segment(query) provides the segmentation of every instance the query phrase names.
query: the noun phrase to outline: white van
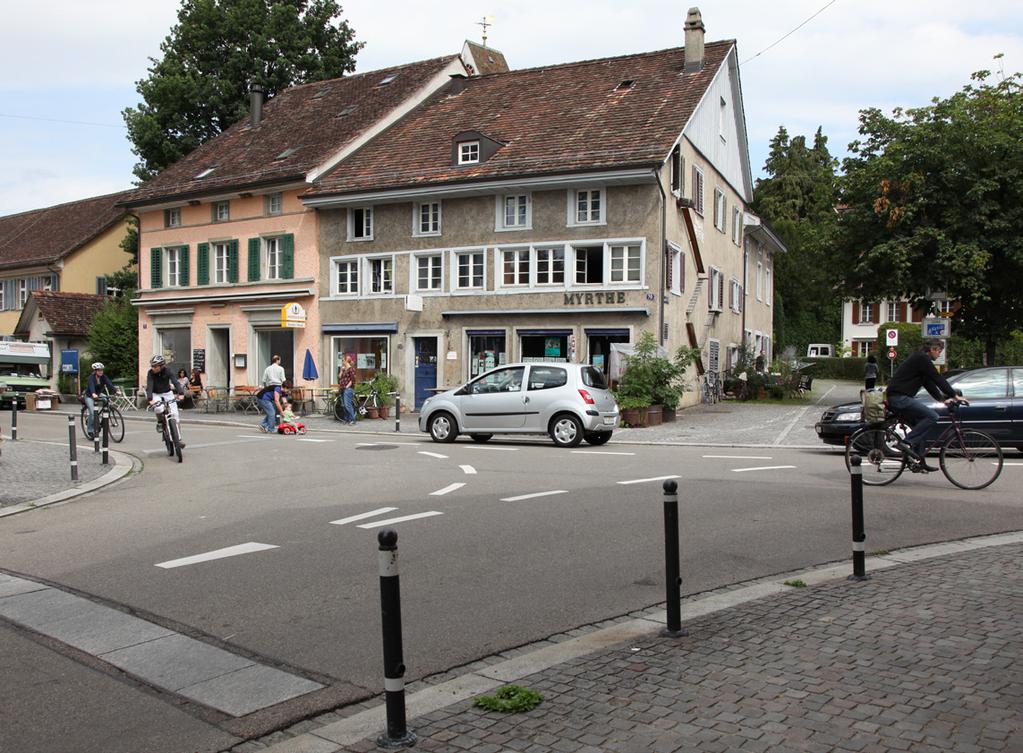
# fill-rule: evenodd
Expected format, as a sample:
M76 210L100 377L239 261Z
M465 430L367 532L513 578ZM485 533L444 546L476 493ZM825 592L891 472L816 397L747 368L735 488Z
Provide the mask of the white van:
M834 347L830 344L816 343L808 344L806 355L808 357L832 357L834 354Z

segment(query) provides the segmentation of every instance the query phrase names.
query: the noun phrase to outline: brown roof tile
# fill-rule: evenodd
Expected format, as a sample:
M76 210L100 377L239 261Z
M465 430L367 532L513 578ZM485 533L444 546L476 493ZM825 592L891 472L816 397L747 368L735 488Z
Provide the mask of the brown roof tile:
M683 48L468 78L460 94L438 93L349 158L313 186L305 195L314 196L566 172L659 164L663 161L735 42L727 41L706 44L704 70L683 76ZM470 166L452 166L452 137L462 131L477 131L505 145L485 162ZM625 80L634 84L618 89Z
M221 190L302 179L307 172L340 150L417 91L459 56L453 55L350 76L291 87L269 100L263 108L261 122L253 127L247 119L240 121L166 169L135 191L126 201L129 206L138 206L163 200L207 194ZM215 170L201 180L195 177L212 166ZM393 74L394 80L384 86L379 83ZM285 158L277 157L293 147L294 152ZM348 108L355 108L343 116L338 115Z
M57 335L72 335L84 337L88 334L92 321L96 314L109 299L105 296L66 292L46 291L33 291L31 294L42 316L50 326L50 333Z
M467 40L466 42L475 61L478 67L475 73L479 75L483 75L500 72L507 72L509 68L504 55L499 51Z
M61 259L95 238L125 216L125 210L116 206L129 192L121 192L0 217L0 269L6 269L50 263Z

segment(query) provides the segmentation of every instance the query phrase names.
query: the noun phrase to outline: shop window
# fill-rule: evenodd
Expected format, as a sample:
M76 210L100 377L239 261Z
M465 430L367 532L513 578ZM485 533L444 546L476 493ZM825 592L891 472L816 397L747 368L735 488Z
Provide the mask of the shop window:
M160 352L166 360L168 370L175 375L179 369L184 369L189 373L191 369L191 333L189 328L168 328L159 330Z
M344 337L338 336L332 338L332 348L333 370L331 376L336 381L343 358L345 354L351 355L353 363L356 367L357 383L371 381L378 372L389 372L388 360L389 344L389 338L385 336L369 337Z
M478 375L503 365L507 362L506 345L506 338L504 334L481 334L469 336L469 350L470 354L469 367L469 377L473 378Z
M544 334L526 335L521 335L521 360L528 363L533 362L568 362L568 334L545 333Z

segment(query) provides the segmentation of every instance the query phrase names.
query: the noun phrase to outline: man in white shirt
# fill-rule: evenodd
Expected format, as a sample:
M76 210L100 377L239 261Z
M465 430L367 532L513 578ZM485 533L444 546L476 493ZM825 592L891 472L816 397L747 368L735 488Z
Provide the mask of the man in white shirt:
M280 364L282 358L278 355L273 355L271 364L265 370L262 379L263 386L278 386L282 385L286 378L285 372L283 368Z

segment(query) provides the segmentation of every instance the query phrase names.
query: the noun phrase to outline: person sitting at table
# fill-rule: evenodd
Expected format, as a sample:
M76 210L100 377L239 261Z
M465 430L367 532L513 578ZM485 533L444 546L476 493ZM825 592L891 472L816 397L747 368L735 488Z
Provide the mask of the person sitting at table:
M185 368L180 368L177 374L176 380L181 389L181 393L185 396L182 403L182 408L190 408L194 407L192 399L192 394L189 388L189 378Z
M198 368L193 368L191 375L189 378L189 386L193 391L201 390L203 386L201 378L201 374Z

